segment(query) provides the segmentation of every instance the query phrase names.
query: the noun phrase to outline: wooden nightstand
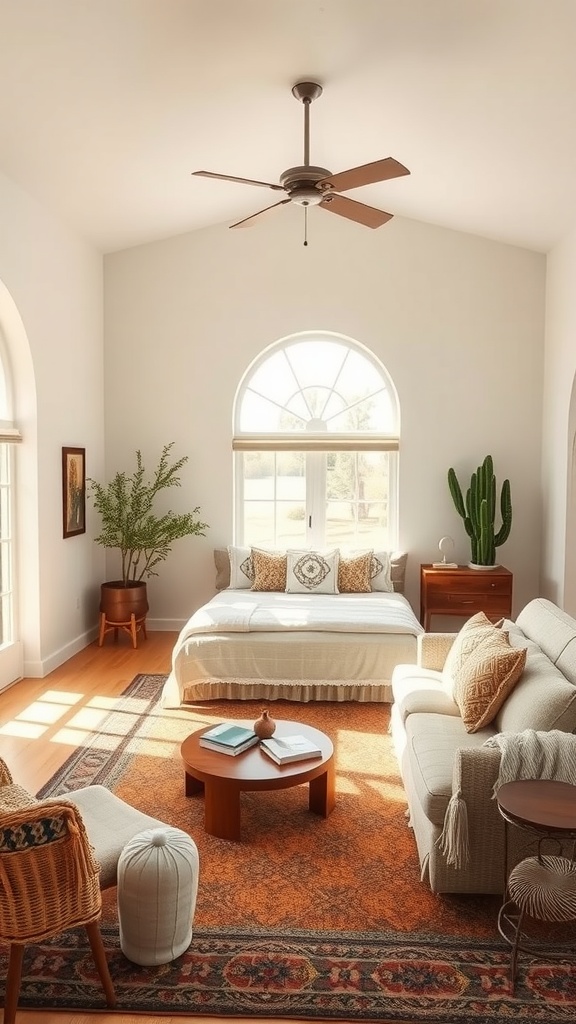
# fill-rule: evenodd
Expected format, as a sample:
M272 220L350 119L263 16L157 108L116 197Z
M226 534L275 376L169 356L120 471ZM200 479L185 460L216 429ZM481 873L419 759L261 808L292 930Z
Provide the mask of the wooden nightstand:
M421 609L420 620L426 631L430 628L431 615L449 615L469 617L482 610L494 622L501 618L512 618L512 596L513 574L507 569L501 566L493 569L482 570L470 569L465 566L449 569L433 568L432 564L422 564L421 569L420 592L421 596Z

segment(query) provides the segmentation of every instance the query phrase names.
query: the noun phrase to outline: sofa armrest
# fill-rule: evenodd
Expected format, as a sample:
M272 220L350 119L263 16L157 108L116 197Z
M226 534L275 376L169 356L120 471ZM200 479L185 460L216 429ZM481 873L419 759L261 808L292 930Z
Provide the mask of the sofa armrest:
M446 657L455 639L456 633L435 633L432 632L420 634L417 639L417 662L420 667L437 671L442 671Z
M455 753L453 773L453 792L460 791L471 813L482 804L486 807L493 808L496 814L500 817L496 801L493 796L493 789L498 777L501 757L500 749L491 747L473 747L469 748L458 748Z

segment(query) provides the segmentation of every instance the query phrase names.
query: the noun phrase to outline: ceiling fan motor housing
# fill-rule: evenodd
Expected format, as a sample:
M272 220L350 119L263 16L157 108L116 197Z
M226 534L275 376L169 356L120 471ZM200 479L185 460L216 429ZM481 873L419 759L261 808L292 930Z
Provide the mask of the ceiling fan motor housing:
M319 205L324 199L325 191L317 186L317 183L330 176L331 172L325 168L308 165L303 165L290 168L283 172L280 178L280 185L286 190L292 202L302 206Z

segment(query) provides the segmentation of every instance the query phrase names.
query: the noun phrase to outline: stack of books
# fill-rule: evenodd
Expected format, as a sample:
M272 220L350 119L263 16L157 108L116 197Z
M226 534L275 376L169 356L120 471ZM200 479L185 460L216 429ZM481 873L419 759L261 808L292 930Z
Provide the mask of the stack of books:
M279 765L322 756L322 752L317 745L302 735L293 735L282 737L272 737L261 741L261 749Z
M239 754L258 743L258 737L250 727L244 727L227 723L223 723L209 729L200 737L199 745L218 752L234 756Z

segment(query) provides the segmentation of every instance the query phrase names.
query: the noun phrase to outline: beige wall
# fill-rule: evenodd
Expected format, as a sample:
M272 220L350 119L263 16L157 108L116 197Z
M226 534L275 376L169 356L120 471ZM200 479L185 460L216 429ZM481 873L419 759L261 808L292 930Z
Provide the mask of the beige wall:
M576 615L576 483L574 441L576 434L576 400L574 386L576 367L576 306L574 284L576 276L576 230L572 230L549 254L547 264L545 371L543 390L542 459L543 524L542 594L561 604L571 615Z
M109 472L128 466L137 447L152 465L163 444L174 439L178 453L191 456L173 506L201 506L202 518L212 525L207 538L182 539L149 587L150 617L157 626L176 627L213 591L212 549L233 539L231 434L234 392L248 364L270 343L287 335L311 329L334 331L358 339L382 360L398 389L401 412L400 542L409 551L408 594L417 608L419 562L436 560L438 539L447 533L455 539L457 560L469 560L468 540L449 496L445 475L452 464L464 481L487 452L493 454L498 478L511 477L514 518L511 538L498 553L515 575L514 602L516 610L538 593L541 519L540 460L543 364L545 256L401 218L376 232L312 210L308 247L304 249L302 211L284 207L249 230L230 231L223 225L105 257L105 387L106 459Z

